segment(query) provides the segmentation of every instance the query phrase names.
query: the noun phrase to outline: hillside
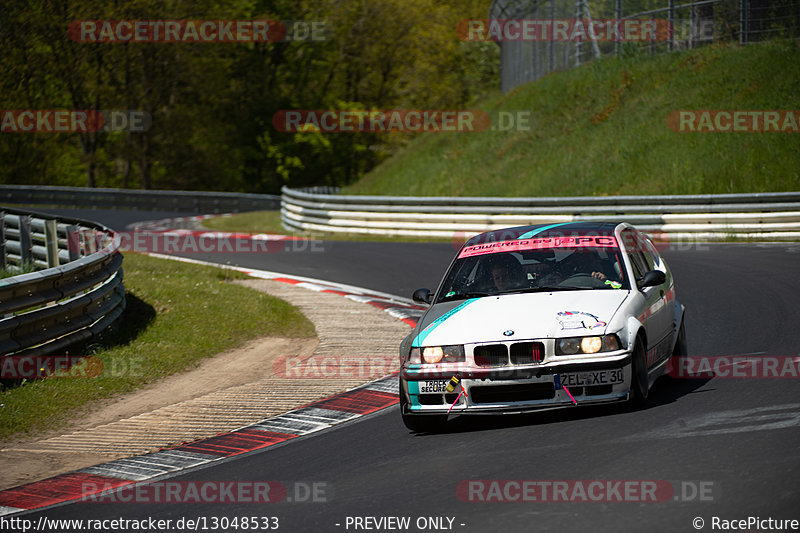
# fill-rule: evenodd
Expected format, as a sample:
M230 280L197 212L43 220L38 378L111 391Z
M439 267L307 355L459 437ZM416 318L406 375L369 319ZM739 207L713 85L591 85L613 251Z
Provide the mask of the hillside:
M651 57L604 58L568 71L559 72L503 95L496 95L475 106L496 117L502 112L529 111L529 131L496 131L423 134L343 192L352 194L492 196L554 196L636 194L686 194L800 190L800 132L678 132L668 128L667 117L677 110L800 110L800 46L794 40L747 46L721 45Z

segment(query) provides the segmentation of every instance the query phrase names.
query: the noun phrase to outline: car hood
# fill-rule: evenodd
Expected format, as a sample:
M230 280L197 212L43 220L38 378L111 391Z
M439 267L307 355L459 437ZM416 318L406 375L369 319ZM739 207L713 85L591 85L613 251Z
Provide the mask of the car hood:
M628 291L618 290L588 290L584 291L563 291L493 296L436 304L426 314L413 341L413 346L427 346L517 340L540 338L555 338L605 333L607 325L628 295Z

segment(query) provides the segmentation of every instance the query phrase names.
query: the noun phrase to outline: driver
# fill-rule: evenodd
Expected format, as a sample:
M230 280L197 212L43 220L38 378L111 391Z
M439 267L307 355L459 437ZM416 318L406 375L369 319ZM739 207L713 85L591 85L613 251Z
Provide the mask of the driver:
M489 273L490 279L495 289L500 292L523 288L525 279L520 263L512 256L505 254L490 258Z

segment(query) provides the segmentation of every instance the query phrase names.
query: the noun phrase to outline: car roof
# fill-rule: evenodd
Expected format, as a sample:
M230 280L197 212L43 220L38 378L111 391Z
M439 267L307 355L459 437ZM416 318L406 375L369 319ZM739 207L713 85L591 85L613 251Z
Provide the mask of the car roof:
M521 226L486 232L470 238L464 245L468 246L485 243L505 241L523 238L569 237L589 235L596 236L614 236L615 228L621 223L617 222L603 222L579 221L562 223Z

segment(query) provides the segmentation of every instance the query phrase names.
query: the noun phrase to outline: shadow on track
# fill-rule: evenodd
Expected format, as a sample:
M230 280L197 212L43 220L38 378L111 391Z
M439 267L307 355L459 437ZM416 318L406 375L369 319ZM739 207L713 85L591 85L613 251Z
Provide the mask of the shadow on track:
M677 402L680 398L694 393L711 379L709 378L677 379L667 376L662 376L652 386L645 407L635 408L625 403L619 403L600 405L579 406L520 414L455 415L450 418L446 426L439 433L453 434L528 426L543 426L586 419L619 416L635 412L643 412L656 407ZM429 433L414 433L419 436L431 435Z

